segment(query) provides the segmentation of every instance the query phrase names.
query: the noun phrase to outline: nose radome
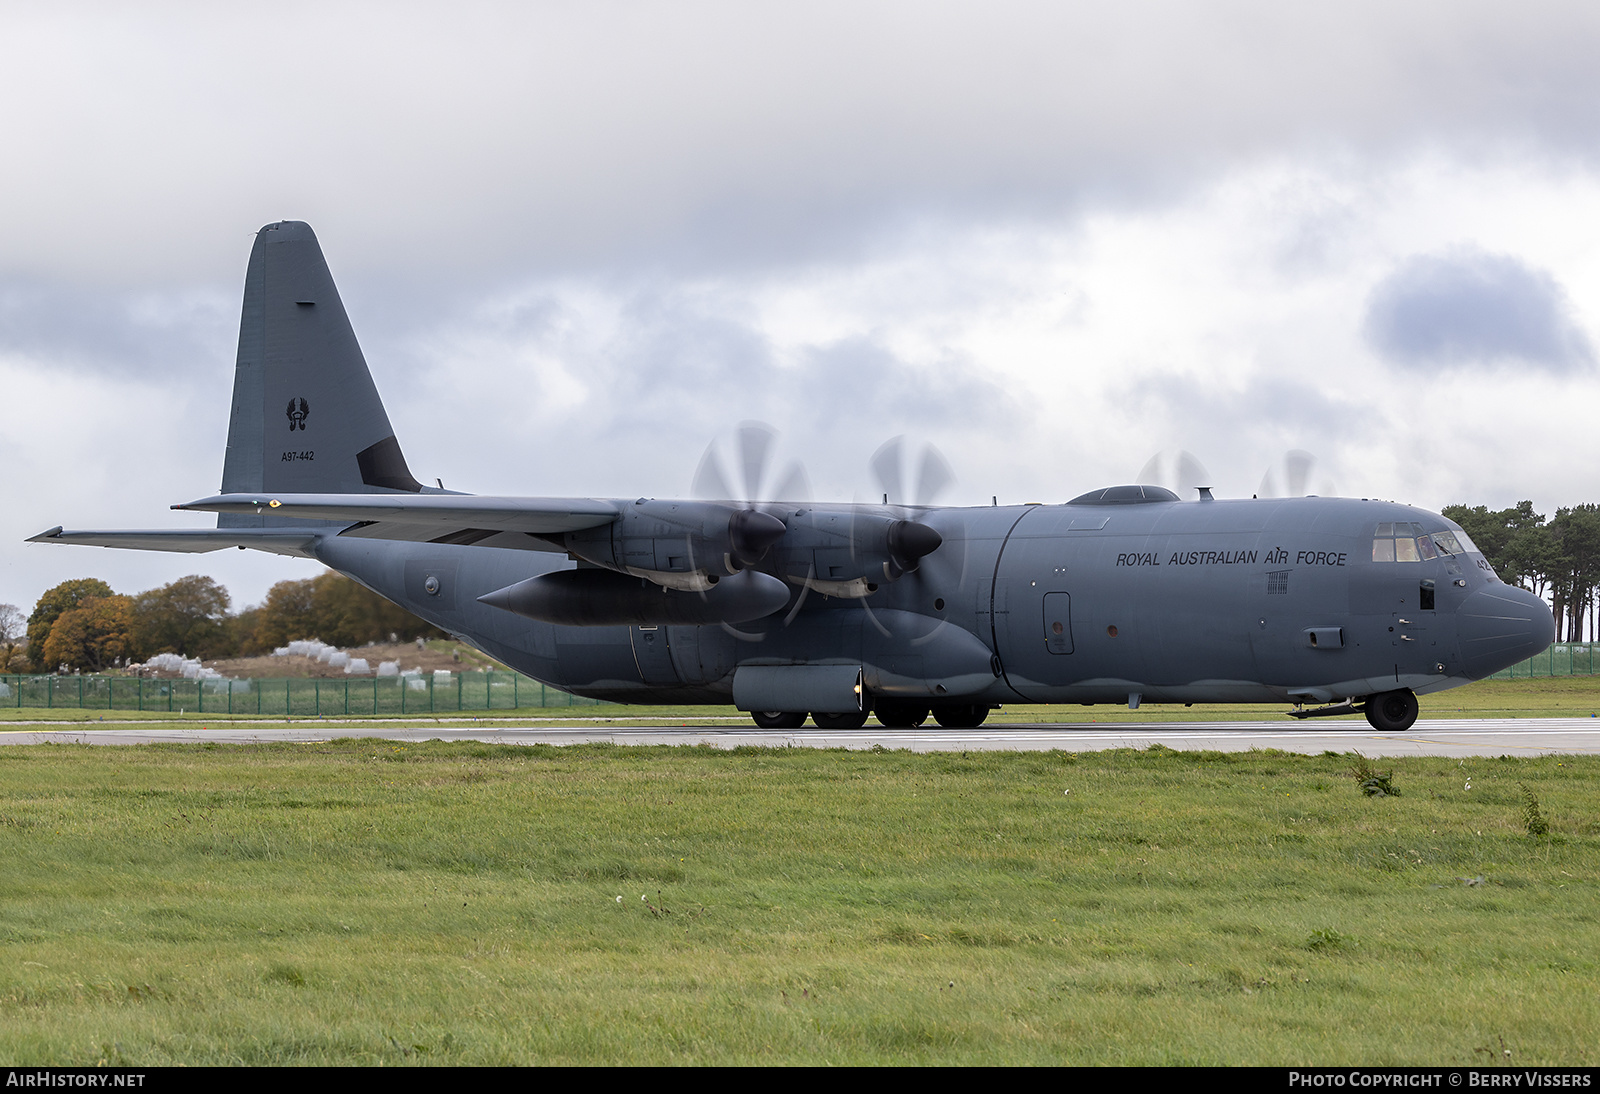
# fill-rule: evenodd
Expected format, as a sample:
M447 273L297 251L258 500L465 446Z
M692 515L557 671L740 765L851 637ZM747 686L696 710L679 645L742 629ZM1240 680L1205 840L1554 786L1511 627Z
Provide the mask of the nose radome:
M1551 608L1540 598L1525 590L1510 585L1492 585L1471 594L1456 613L1463 665L1469 678L1480 679L1533 656L1548 647L1556 636Z

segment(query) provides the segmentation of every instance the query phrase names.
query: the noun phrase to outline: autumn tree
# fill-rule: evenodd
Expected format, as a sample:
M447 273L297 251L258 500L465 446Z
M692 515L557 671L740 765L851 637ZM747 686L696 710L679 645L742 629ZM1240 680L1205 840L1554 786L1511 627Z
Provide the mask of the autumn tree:
M70 669L98 672L108 669L118 660L129 657L134 648L132 638L134 611L132 597L114 595L84 598L79 605L62 613L51 626L43 648L43 664L53 668L63 665Z
M231 599L226 589L209 577L192 575L138 595L133 602L135 651L140 660L160 652L172 652L188 657L210 659L231 654L231 635L227 626Z
M53 666L60 662L51 662L46 655L45 646L53 626L63 614L79 607L89 598L114 596L110 586L98 579L75 579L57 585L42 595L28 621L27 629L28 645L28 657L35 667Z
M252 647L247 647L246 651L252 653L265 653L292 640L316 636L315 578L296 581L282 581L273 585L258 612Z
M16 672L15 663L24 659L17 648L26 636L26 618L18 607L11 604L0 604L0 672Z

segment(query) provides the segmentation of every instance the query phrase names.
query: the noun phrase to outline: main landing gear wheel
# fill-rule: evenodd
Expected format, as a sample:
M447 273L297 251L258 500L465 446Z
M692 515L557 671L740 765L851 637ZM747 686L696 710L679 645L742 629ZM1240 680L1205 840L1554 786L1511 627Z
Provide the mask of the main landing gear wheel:
M891 728L914 728L923 724L929 716L930 708L926 705L918 705L911 702L879 701L874 704L874 715L881 725Z
M933 708L934 716L940 726L946 728L976 728L986 720L990 708L985 704L940 706Z
M811 718L818 727L826 729L856 729L862 727L867 719L866 711L843 713L821 713L813 712Z
M1403 732L1410 729L1417 719L1419 708L1417 697L1410 689L1398 689L1369 697L1366 703L1365 715L1372 727L1382 732Z
M795 729L803 725L807 715L805 711L793 712L772 711L768 712L755 711L751 713L752 719L758 727L765 729Z

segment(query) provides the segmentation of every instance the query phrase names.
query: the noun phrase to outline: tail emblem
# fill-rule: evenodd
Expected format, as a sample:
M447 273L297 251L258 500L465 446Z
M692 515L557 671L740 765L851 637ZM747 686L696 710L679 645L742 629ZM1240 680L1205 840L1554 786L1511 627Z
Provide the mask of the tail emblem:
M289 428L292 433L295 429L306 430L305 422L309 412L309 406L304 397L290 399L287 408L287 416L289 420Z

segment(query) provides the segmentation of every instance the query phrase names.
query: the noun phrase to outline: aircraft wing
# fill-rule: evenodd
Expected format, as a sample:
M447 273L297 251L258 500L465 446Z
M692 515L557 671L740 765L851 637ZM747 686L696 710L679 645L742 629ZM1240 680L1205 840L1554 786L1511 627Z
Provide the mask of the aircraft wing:
M621 512L615 502L593 499L482 496L451 494L232 494L219 495L173 506L177 510L272 516L306 520L353 522L339 534L347 537L560 551L564 549L540 537L610 524Z
M66 530L58 526L28 539L27 542L47 542L129 549L190 553L204 553L231 547L252 548L278 554L312 557L306 547L319 535L320 529L267 529L237 528L125 530Z

